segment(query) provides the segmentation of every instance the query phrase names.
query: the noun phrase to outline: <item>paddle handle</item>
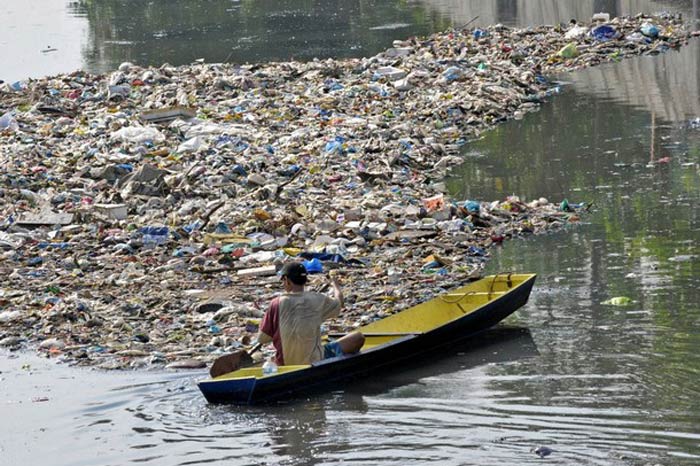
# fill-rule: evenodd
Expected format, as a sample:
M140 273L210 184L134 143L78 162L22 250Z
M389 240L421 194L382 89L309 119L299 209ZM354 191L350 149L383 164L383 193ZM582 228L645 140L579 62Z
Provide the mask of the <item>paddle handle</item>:
M250 355L251 355L257 352L262 347L262 343L259 342L255 344L248 353Z

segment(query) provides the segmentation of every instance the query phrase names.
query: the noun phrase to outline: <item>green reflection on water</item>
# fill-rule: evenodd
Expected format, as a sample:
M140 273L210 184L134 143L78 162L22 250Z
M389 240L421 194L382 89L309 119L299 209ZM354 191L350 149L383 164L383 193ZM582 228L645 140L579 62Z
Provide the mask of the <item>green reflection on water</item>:
M73 14L87 17L89 23L90 39L84 51L85 59L91 68L106 70L114 68L124 61L155 65L167 62L174 65L185 64L201 57L208 62L239 62L278 61L292 59L306 60L333 57L371 56L389 47L397 36L427 35L433 31L447 29L452 23L437 12L406 1L338 0L323 1L273 0L157 0L145 3L137 0L109 0L99 1L81 0L72 4Z
M517 369L526 374L541 374L545 381L530 381L516 390L541 405L572 408L591 407L640 423L627 433L621 430L620 439L630 438L667 448L678 455L700 455L695 435L700 414L697 379L700 368L700 246L700 130L690 127L682 116L696 117L692 106L684 107L685 101L697 105L700 87L680 89L668 84L681 81L689 69L693 78L698 72L698 44L693 44L688 50L657 61L624 63L575 78L576 84L551 100L541 111L496 129L465 148L469 158L449 180L450 188L462 198L501 199L513 193L529 200L543 195L555 203L566 197L572 202L595 201L595 207L582 225L570 227L566 232L511 242L495 253L489 271L533 271L540 275L531 303L519 314L518 321L531 329L542 356L535 363ZM618 79L643 65L648 87ZM614 296L629 296L634 302L627 307L605 306L600 303ZM664 105L675 118L660 118ZM695 464L691 458L668 464Z

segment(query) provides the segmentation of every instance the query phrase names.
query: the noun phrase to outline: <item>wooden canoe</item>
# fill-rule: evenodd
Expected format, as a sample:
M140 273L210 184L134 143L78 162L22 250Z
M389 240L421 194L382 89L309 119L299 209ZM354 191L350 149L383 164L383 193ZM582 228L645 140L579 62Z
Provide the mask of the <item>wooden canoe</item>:
M273 402L317 391L389 366L393 367L420 354L461 341L493 326L515 311L526 303L536 278L535 274L499 274L488 276L425 302L359 328L366 338L365 344L359 353L326 359L309 365L281 366L276 374L263 376L261 367L244 368L215 378L199 381L198 386L209 403L253 404Z

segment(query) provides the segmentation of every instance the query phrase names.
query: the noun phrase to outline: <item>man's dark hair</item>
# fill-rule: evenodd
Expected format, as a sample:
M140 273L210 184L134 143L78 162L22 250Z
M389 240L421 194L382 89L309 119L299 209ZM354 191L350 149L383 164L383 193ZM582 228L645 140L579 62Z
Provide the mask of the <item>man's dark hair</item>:
M307 281L307 271L305 267L302 263L298 262L290 262L281 267L283 268L277 273L282 277L286 276L291 282L297 285L304 285Z

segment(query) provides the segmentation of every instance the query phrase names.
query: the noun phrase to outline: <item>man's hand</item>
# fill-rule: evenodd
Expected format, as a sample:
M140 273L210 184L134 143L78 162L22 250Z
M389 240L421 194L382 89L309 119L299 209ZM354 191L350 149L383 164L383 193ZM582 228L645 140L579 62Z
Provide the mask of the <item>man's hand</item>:
M331 270L328 275L332 286L335 298L340 304L341 310L344 306L344 297L338 280L338 276L337 271Z

